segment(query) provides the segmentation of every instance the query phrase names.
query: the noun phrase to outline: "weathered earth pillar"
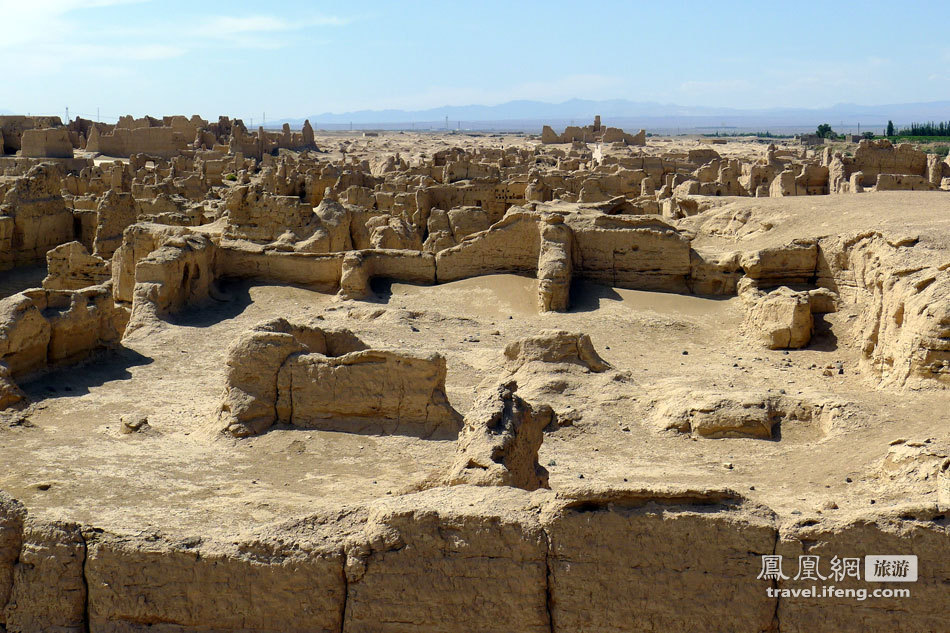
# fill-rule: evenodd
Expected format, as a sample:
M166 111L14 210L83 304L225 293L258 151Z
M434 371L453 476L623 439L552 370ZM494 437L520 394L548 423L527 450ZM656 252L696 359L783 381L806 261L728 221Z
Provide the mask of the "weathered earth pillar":
M554 214L545 217L540 227L541 237L537 276L539 281L539 308L541 312L552 311L562 312L568 310L570 299L570 286L572 274L572 258L573 236L572 230L565 224L563 216Z

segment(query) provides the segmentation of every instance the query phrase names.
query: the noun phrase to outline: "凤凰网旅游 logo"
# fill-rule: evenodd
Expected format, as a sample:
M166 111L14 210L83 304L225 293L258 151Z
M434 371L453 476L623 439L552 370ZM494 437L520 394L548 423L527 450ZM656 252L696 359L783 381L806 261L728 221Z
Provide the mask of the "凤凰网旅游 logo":
M864 582L916 582L918 575L918 561L916 555L868 555L863 558L863 566L861 557L843 557L833 556L824 564L820 555L801 555L797 557L797 564L786 564L782 555L762 555L758 579L779 581L786 580L806 580L819 581L832 580L840 582L849 577L860 581L863 567Z
M757 579L772 581L766 588L766 594L770 597L801 599L835 599L850 598L860 601L879 598L910 598L910 588L882 586L866 587L860 583L916 582L918 577L918 561L916 555L869 555L862 557L845 557L833 556L825 562L821 556L812 554L797 556L797 564L784 562L782 555L761 555L761 568ZM847 586L836 586L842 582Z

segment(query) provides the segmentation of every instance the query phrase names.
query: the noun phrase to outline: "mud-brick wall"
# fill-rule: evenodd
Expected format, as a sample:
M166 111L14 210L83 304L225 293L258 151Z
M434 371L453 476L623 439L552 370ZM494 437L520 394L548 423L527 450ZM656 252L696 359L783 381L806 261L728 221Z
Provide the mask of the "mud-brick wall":
M130 536L68 524L44 524L7 497L0 497L0 601L7 601L2 617L8 631L80 631L85 625L91 632L278 631L329 631L389 633L695 632L944 632L950 576L950 533L945 516L930 510L872 517L839 525L802 523L780 526L771 512L724 491L581 490L573 493L461 486L383 499L362 508L268 529L259 537L236 537L221 541L156 534L148 536L130 526ZM825 557L916 553L920 560L920 575L909 600L800 600L770 597L766 590L776 582L758 579L763 554L780 554L791 560L805 552Z

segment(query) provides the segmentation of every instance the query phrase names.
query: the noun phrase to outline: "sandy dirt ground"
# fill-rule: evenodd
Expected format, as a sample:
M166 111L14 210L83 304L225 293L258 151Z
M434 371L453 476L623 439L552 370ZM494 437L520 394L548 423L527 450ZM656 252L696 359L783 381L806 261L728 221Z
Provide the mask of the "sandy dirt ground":
M498 274L428 288L378 282L375 302L353 302L301 288L241 284L228 288L233 300L186 313L159 331L136 333L121 352L100 357L77 370L63 369L24 386L36 404L26 419L14 418L0 432L0 486L40 515L116 527L136 526L176 533L225 533L305 515L322 507L359 501L403 490L452 460L455 442L279 428L250 440L231 440L217 432L216 413L223 387L223 365L228 342L251 325L273 316L324 318L326 324L347 327L375 346L444 353L448 362L447 396L460 413L468 410L478 383L496 374L506 343L551 328L587 332L599 352L623 376L613 389L590 395L595 404L567 426L547 435L540 454L555 489L581 478L608 483L635 482L732 487L784 514L811 511L833 500L841 513L905 501L901 494L882 487L873 475L891 440L900 437L947 437L945 412L950 404L947 392L893 393L876 390L870 379L857 373L856 351L830 334L820 335L810 349L788 353L760 349L741 336L739 299L716 299L617 289L585 283L575 283L575 307L568 314L539 314L533 309L535 280ZM649 421L654 400L679 387L702 389L766 389L829 394L850 404L829 433L808 424L787 423L777 441L745 439L701 440L661 432ZM146 413L151 430L143 434L120 434L120 415ZM845 373L824 377L819 368L841 361ZM834 329L847 328L847 314L828 315Z

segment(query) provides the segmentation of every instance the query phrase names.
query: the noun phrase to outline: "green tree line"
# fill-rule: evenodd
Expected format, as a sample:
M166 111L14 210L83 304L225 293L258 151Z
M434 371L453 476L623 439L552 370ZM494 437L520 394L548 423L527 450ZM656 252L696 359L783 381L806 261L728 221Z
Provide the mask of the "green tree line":
M932 136L950 136L950 121L944 122L912 123L907 127L901 128L895 133L895 129L893 123L889 120L885 135L888 136L919 136L923 137Z

